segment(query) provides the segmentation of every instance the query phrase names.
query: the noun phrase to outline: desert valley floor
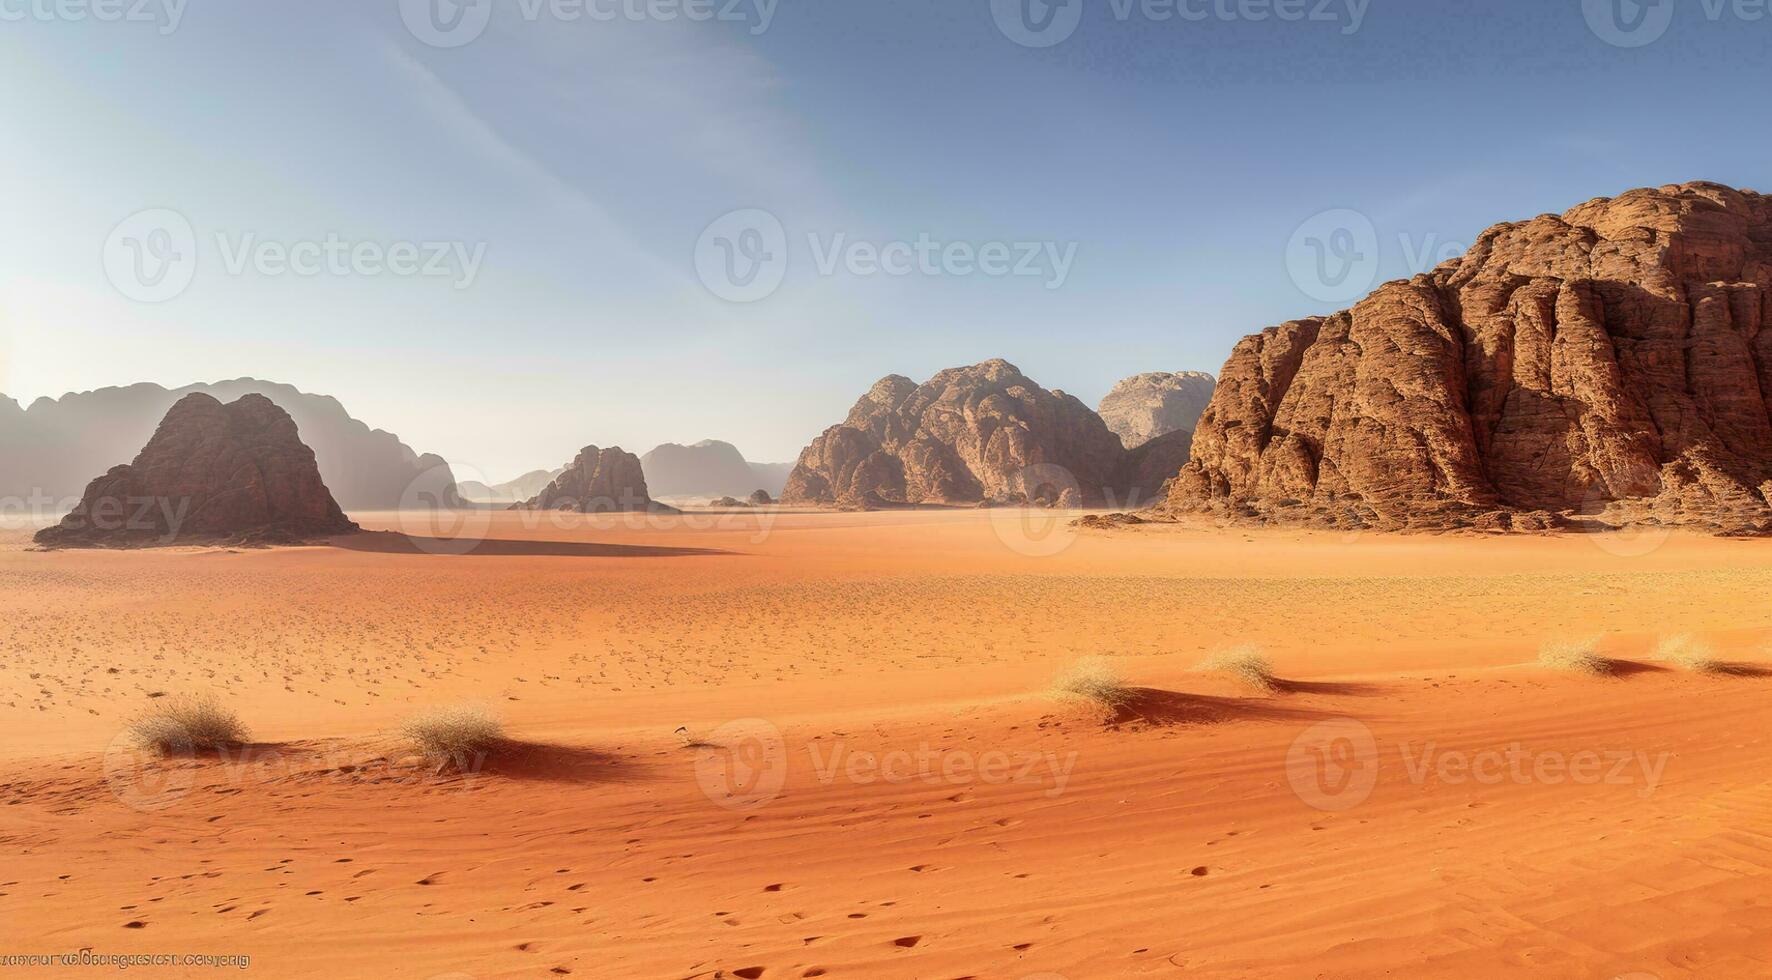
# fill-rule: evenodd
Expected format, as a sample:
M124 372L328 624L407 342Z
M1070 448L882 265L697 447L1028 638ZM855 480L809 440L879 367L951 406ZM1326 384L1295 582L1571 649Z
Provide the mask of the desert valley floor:
M1772 975L1772 542L1680 535L1392 536L1173 527L1054 531L1011 510L856 514L764 513L565 522L499 513L475 555L436 554L388 532L298 549L33 553L26 528L0 534L0 954L168 952L250 955L249 977L875 978L1384 977L1750 978ZM252 729L253 744L229 756L147 761L126 750L124 723L158 694L218 691ZM412 712L469 700L492 706L517 743L470 775L438 774L405 753L396 732ZM1141 691L1114 716L1049 695L1054 674L1087 656L1104 657ZM1612 678L1560 674L1534 663L1545 641L1596 634L1620 666ZM1194 669L1212 651L1258 644L1287 682L1270 694ZM1696 633L1735 666L1722 675L1687 674L1649 661L1658 637ZM142 976L221 975L224 969L141 968ZM368 514L366 528L402 527L400 514Z

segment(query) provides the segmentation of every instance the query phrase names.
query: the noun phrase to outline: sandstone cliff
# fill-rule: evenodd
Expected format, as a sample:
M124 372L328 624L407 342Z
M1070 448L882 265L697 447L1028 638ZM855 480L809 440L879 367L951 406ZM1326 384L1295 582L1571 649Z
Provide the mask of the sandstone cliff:
M1211 374L1190 371L1177 373L1161 372L1143 373L1120 381L1099 404L1098 412L1111 430L1120 436L1127 450L1136 449L1154 439L1179 431L1192 431L1211 398L1216 383Z
M912 504L964 504L1028 500L1089 506L1123 500L1115 485L1125 453L1118 439L1086 405L1062 391L1049 391L1024 376L1014 365L1000 359L942 371L921 386L896 374L880 380L855 404L844 423L829 428L804 450L783 491L782 503L865 508Z
M513 510L554 510L587 513L639 512L674 512L673 508L652 501L640 461L637 457L616 447L602 449L593 445L584 448L573 461L539 494L525 502L511 506Z
M90 483L78 506L57 526L38 532L36 542L49 547L122 547L220 541L251 543L295 543L358 530L340 509L321 478L312 452L301 440L291 416L261 395L247 395L226 406L208 394L189 394L172 407L133 463L114 467Z
M1728 530L1764 530L1772 486L1772 200L1707 182L1639 190L1484 232L1466 254L1412 280L1387 283L1349 311L1275 326L1236 345L1194 435L1191 460L1172 484L1169 505L1181 511L1211 510L1244 517L1375 527L1532 526L1597 516L1609 522L1649 519Z

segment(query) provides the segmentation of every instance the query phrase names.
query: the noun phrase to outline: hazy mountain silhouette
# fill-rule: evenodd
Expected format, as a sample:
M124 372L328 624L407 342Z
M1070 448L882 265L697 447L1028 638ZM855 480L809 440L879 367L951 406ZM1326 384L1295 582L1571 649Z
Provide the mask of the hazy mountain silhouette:
M306 393L288 385L246 378L168 389L152 382L69 394L58 399L40 398L22 411L14 400L0 396L0 497L44 501L43 506L73 503L95 476L135 456L173 405L190 393L203 393L228 403L248 394L263 394L295 420L302 441L314 450L322 479L342 508L358 510L396 509L415 484L426 495L448 500L454 497L455 482L445 462L436 456L417 454L392 433L372 428L350 416L340 402L329 396Z

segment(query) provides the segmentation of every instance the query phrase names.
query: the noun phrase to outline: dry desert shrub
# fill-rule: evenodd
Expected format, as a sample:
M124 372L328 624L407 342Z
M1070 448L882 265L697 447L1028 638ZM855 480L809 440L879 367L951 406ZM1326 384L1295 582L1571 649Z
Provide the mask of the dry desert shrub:
M1599 676L1612 673L1614 665L1612 661L1597 652L1598 638L1581 639L1560 639L1547 642L1541 647L1538 659L1540 665L1551 669Z
M1700 673L1723 673L1726 665L1714 658L1714 652L1709 645L1689 634L1680 634L1661 638L1652 654L1655 660L1666 662L1682 670Z
M1134 690L1107 661L1099 657L1089 657L1083 659L1060 673L1054 681L1053 692L1061 698L1085 700L1109 709L1119 710L1134 701Z
M1230 676L1254 688L1264 691L1275 691L1278 686L1271 664L1255 645L1243 645L1214 653L1199 664L1197 668L1201 672L1220 673Z
M232 710L225 707L212 695L193 695L185 694L159 699L148 709L129 722L129 733L139 746L162 754L218 749L242 743L247 737L247 729Z
M486 708L476 705L461 705L430 710L410 718L402 727L402 733L428 761L444 766L453 765L464 769L471 760L484 757L500 744L505 738L502 725Z

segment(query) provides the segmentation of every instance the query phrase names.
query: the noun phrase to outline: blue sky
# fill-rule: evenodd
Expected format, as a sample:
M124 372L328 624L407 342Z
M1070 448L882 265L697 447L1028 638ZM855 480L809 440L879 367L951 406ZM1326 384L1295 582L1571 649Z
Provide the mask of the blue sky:
M408 24L423 0L324 0L284 5L140 0L147 21L72 19L52 0L0 0L0 228L0 390L20 400L146 379L172 385L251 374L338 396L357 417L495 480L566 461L579 446L729 439L755 460L788 460L875 380L1000 356L1093 404L1119 378L1145 370L1218 369L1236 338L1282 320L1349 305L1299 279L1296 249L1313 237L1340 246L1312 217L1331 209L1369 221L1370 239L1347 239L1374 260L1351 281L1402 277L1458 250L1484 228L1642 185L1701 178L1766 188L1772 16L1713 0L1637 8L1632 0L1184 0L1181 7L1102 0L1079 6L1074 32L1047 47L1016 43L1015 0L776 1L653 0L655 11L712 10L712 20L651 18L643 0L590 0L598 20L570 0L499 0L469 43L436 47ZM710 224L735 209L762 209L779 222L785 247L779 288L741 303L720 297L698 275ZM188 222L195 248L187 286L153 303L130 298L108 272L130 215L168 208ZM1031 245L1071 256L1062 271L1042 257L1023 275L988 275L959 262L887 276L843 259L826 275L818 259L834 248L921 240L940 246ZM472 274L448 256L435 277L358 263L301 276L260 256L331 237L342 246L443 243L479 255Z

